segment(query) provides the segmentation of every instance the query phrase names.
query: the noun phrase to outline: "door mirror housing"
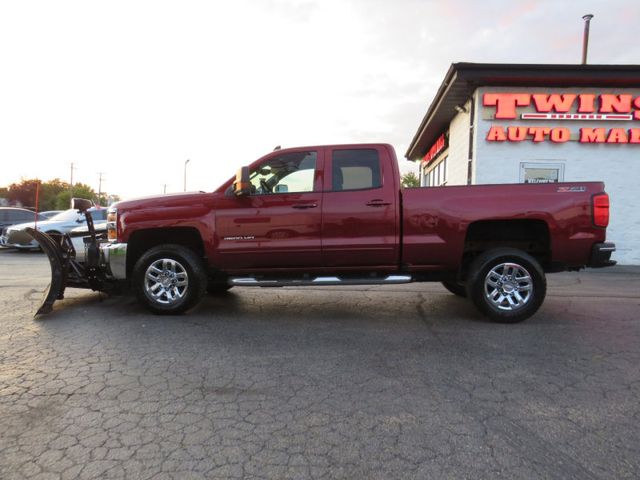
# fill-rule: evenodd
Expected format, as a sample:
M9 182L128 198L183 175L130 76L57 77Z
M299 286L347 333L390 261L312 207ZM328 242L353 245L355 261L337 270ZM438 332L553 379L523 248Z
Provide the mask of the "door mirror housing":
M233 192L235 196L239 196L250 195L251 191L251 186L249 169L248 165L240 168L237 173L235 182L233 184Z
M87 210L93 206L93 202L91 200L80 198L75 198L75 197L71 199L71 208L74 209L78 210L79 212L83 213Z

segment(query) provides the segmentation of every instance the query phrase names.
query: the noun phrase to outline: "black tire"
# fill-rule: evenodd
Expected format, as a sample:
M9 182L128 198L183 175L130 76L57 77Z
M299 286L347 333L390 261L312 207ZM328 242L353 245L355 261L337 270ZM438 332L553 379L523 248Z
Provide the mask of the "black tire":
M479 310L495 322L504 323L516 323L522 321L534 315L543 302L546 294L546 280L544 272L538 261L527 253L513 248L497 248L483 253L474 259L470 267L467 279L467 295Z
M443 281L442 284L447 290L457 296L465 298L467 297L467 292L466 285L457 283L458 282Z
M169 315L180 314L195 306L204 296L207 285L207 275L205 267L201 258L191 250L183 246L170 244L166 244L155 247L144 253L136 263L133 270L133 287L137 297L152 313Z

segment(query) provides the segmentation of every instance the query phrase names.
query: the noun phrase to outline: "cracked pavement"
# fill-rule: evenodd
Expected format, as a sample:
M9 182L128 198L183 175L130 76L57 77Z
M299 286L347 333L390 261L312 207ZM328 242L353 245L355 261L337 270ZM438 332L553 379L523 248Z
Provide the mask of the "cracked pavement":
M48 280L49 268L45 255L2 250L0 254L0 479L134 478L138 479L235 478L498 479L631 479L640 477L640 267L627 267L550 275L548 299L536 316L518 325L489 324L467 301L451 295L438 284L413 284L388 287L232 289L228 294L210 297L186 316L160 317L149 314L129 296L106 297L93 292L71 289L46 318L32 319Z

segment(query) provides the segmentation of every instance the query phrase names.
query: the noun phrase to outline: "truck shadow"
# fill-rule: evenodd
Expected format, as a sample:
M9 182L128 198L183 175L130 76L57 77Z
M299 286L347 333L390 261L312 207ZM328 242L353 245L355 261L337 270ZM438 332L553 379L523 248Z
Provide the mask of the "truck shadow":
M134 295L128 293L106 294L69 289L66 299L56 302L53 312L36 318L50 322L78 316L89 316L93 319L117 319L121 321L131 321L145 319L151 322L181 322L202 325L251 322L297 325L316 322L327 324L379 325L392 323L398 325L449 325L469 323L489 323L468 301L444 292L434 292L422 293L415 289L401 290L342 289L338 287L312 288L297 289L293 288L263 289L237 287L227 293L206 295L199 305L182 315L154 315L138 302Z

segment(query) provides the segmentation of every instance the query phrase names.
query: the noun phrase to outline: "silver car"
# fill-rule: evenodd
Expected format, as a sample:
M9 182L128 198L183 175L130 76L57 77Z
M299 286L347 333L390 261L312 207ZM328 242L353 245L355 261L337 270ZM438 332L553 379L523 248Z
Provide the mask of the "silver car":
M79 214L76 209L69 209L54 216L49 220L44 221L32 222L19 224L8 227L0 239L0 243L6 246L21 249L38 249L39 245L24 229L27 227L37 228L37 230L47 233L54 233L63 234L68 233L73 229L87 224L84 214ZM94 220L97 221L106 220L107 208L91 208L90 211Z

